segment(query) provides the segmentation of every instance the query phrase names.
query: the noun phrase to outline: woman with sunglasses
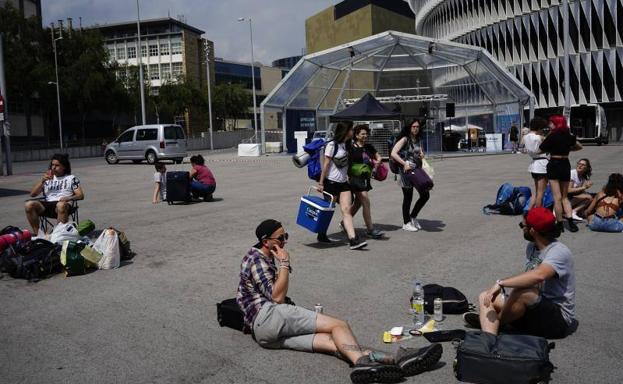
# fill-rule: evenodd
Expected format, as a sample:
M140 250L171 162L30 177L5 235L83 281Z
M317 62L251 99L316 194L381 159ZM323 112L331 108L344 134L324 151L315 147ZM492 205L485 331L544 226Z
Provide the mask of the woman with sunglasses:
M366 242L358 239L353 224L353 220L351 212L352 198L351 188L348 182L349 156L350 142L353 137L353 130L352 125L338 122L335 132L333 140L329 141L325 147L323 164L320 179L318 186L318 191L324 191L336 197L337 201L340 205L342 216L342 225L348 236L351 250L358 249L368 246ZM323 242L331 242L325 233L318 233L318 241Z
M419 213L430 197L430 190L418 190L419 197L411 211L410 211L414 187L403 176L413 169L421 167L424 154L420 140L421 132L419 120L414 120L409 124L404 126L401 131L397 140L391 151L391 158L402 166L402 171L398 180L398 184L401 188L403 195L402 209L403 221L403 230L412 232L416 232L420 230L422 225L416 220Z
M570 179L570 184L568 192L569 199L572 207L572 218L577 221L583 221L584 211L592 201L593 197L590 193L586 192L593 184L590 180L592 173L592 168L589 159L583 158L576 163L576 169L571 170Z
M570 179L571 169L568 157L570 151L582 150L582 146L570 132L565 117L560 115L552 115L549 120L551 131L540 146L540 150L550 154L550 159L547 165L547 175L554 199L554 207L558 229L562 232L564 228L563 220L566 219L568 223L568 227L571 232L577 232L578 228L572 217L572 209L568 197L568 191Z

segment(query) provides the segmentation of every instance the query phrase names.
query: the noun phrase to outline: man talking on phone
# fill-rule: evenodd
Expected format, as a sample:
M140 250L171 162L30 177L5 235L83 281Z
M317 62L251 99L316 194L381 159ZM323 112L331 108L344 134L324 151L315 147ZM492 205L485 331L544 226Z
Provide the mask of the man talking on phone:
M244 313L245 327L252 332L255 341L264 348L277 349L291 349L301 351L332 354L352 364L353 368L350 376L353 383L390 382L401 382L405 376L414 375L433 368L441 357L442 351L441 345L435 344L419 349L400 349L396 356L379 351L374 351L360 346L347 322L288 303L287 295L292 269L290 254L286 249L288 234L279 221L269 219L263 221L254 231L259 242L249 250L242 260L239 284L236 299L238 304Z
M47 218L56 215L58 223L68 223L72 200L80 200L85 197L78 178L71 174L71 165L67 154L54 154L51 159L50 165L49 169L33 187L30 193L31 197L36 197L43 192L44 200L30 200L26 202L25 207L26 215L35 235L38 234L40 224L39 217L45 215Z

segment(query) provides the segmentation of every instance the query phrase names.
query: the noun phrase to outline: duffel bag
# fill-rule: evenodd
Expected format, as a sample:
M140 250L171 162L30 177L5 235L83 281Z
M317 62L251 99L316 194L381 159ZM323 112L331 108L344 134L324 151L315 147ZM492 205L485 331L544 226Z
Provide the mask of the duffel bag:
M458 346L454 368L456 378L462 382L481 384L495 384L499 383L512 384L526 384L547 383L554 368L549 359L549 351L554 348L554 343L549 344L545 338L527 335L496 335L482 331L466 332L464 340Z
M3 270L13 277L18 278L32 280L39 280L54 274L58 273L62 270L62 266L60 262L60 250L61 246L42 239L37 239L28 243L17 251L12 247L7 248L2 254L2 262Z
M446 287L435 284L428 284L423 287L424 293L424 308L427 313L433 314L434 310L434 301L437 297L442 299L442 309L444 314L462 314L470 310L470 304L464 294L454 287Z

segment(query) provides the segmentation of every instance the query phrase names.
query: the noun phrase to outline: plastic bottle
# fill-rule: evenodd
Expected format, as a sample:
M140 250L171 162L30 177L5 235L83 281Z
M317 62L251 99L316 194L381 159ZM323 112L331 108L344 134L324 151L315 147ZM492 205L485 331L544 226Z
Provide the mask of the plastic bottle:
M425 320L424 307L424 293L422 285L419 281L415 280L414 284L412 300L412 307L414 315L414 323L416 326L420 326L424 324Z

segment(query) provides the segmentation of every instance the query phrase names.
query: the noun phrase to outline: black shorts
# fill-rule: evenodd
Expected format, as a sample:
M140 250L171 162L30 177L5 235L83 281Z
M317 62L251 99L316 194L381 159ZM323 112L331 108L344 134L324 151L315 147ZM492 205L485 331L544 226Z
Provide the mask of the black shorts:
M43 216L50 218L56 218L57 216L56 208L58 201L40 201L44 208L44 211L42 215Z
M534 180L538 180L545 179L547 178L547 174L533 173L531 173L531 175Z
M350 191L350 186L347 181L342 183L329 180L330 179L325 179L323 183L324 187L324 191L334 196L336 202L339 202L339 197L342 192L346 191Z
M510 324L514 329L527 334L544 337L549 339L564 338L568 333L569 329L569 325L564 318L560 306L547 299L541 297L540 302L526 309L524 316Z
M547 176L549 180L557 180L563 182L569 182L571 169L568 158L561 159L553 158L548 161L547 167Z
M370 180L370 178L361 177L355 176L350 176L349 184L352 192L359 192L370 191L372 188Z

